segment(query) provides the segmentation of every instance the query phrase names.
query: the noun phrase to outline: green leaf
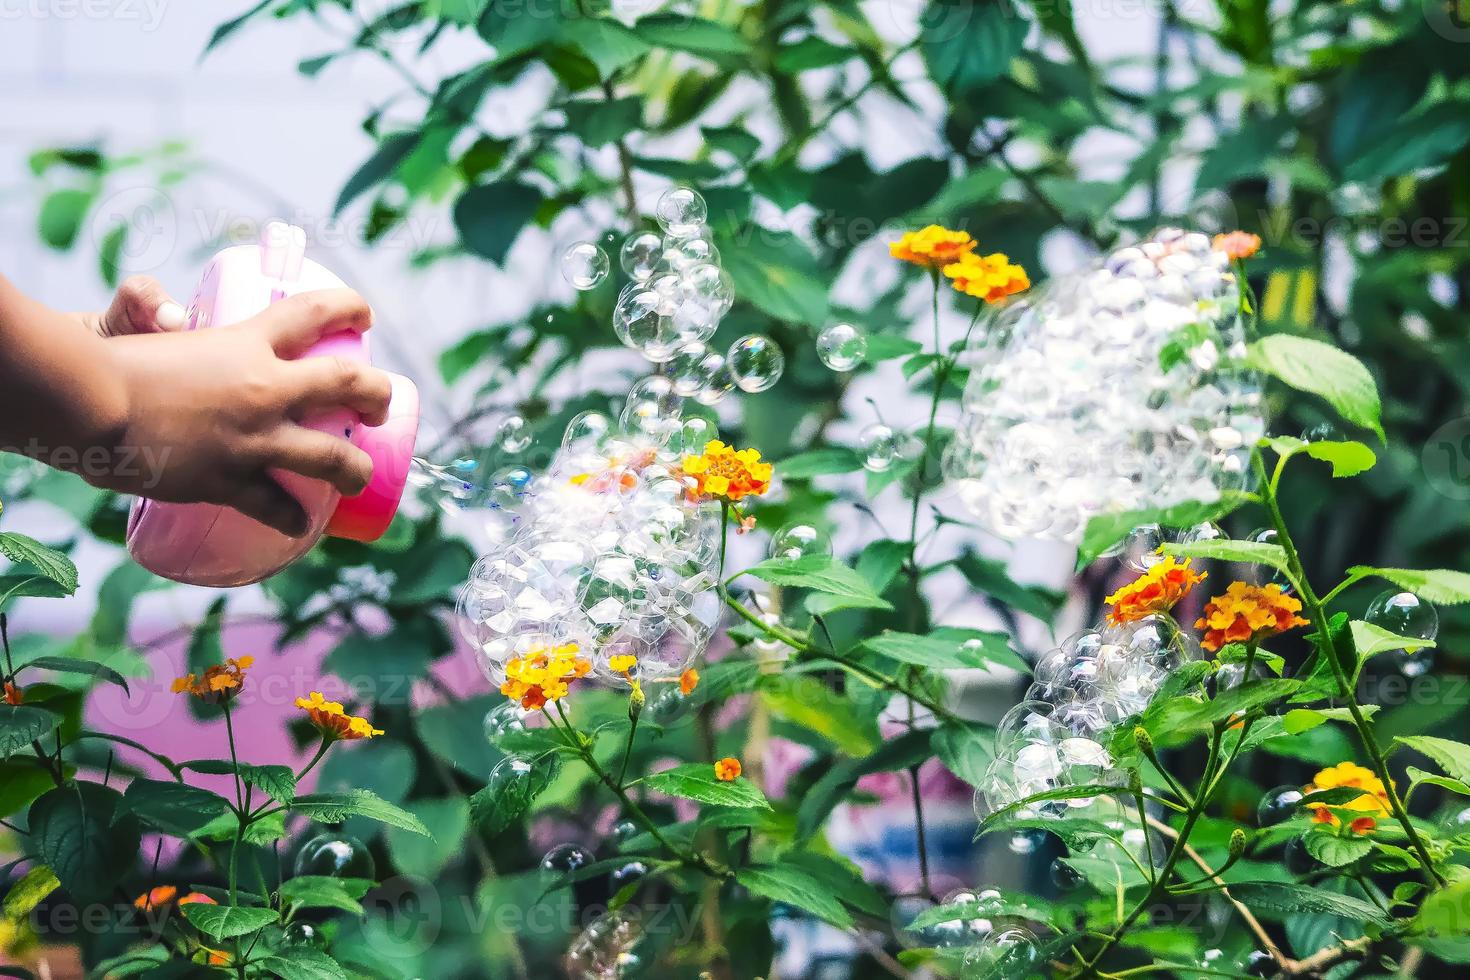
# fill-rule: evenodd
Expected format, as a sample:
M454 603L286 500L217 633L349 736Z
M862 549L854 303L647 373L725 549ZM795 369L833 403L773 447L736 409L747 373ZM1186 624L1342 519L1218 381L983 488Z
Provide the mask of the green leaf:
M600 100L585 100L563 103L560 107L566 115L568 131L578 136L587 147L600 147L615 142L639 127L641 123L642 103L638 98L629 97L610 101Z
M324 823L336 823L352 816L362 816L392 826L427 836L431 836L424 824L414 815L367 790L358 788L344 793L319 793L298 797L291 804L292 810Z
M564 33L596 67L601 77L605 79L638 60L650 50L650 44L633 31L616 20L596 17L575 17L565 24Z
M975 726L961 722L948 722L934 731L932 739L935 754L950 772L971 786L979 787L994 757L993 735L995 729L987 727L982 731Z
M1287 560L1284 549L1278 544L1245 540L1218 539L1190 542L1165 542L1160 550L1165 554L1185 558L1198 558L1267 565L1282 571L1287 569Z
M340 192L333 210L334 215L340 214L357 196L392 175L403 161L419 146L423 139L423 130L415 130L388 135L375 151L348 180Z
M781 557L768 559L746 570L746 573L776 585L804 588L857 601L870 608L888 609L892 606L875 592L869 582L853 569L830 556L822 555L809 555L794 559Z
M116 670L103 664L91 661L67 657L51 656L34 658L26 663L25 667L34 667L61 672L89 675L120 687L125 691L130 693L126 679Z
M208 937L217 940L229 939L255 932L277 921L279 917L275 909L191 903L179 907L187 920Z
M1399 120L1386 132L1378 133L1361 154L1347 164L1344 175L1348 180L1376 183L1385 179L1443 163L1453 156L1470 141L1470 105L1459 99L1436 104Z
M985 86L1008 73L1011 61L1020 51L1028 30L1028 23L1008 0L937 0L925 9L920 24L920 48L932 78L954 102L964 101Z
M1077 568L1084 567L1123 541L1134 528L1149 524L1172 528L1191 527L1206 521L1216 521L1232 512L1247 499L1241 494L1226 491L1217 501L1190 501L1163 508L1152 508L1094 516L1087 524L1079 549Z
M51 192L43 201L39 212L38 225L39 237L51 248L61 251L69 250L75 243L79 235L83 221L95 197L94 190L69 188Z
M1470 745L1449 739L1424 735L1396 736L1394 741L1418 752L1433 760L1445 773L1458 780L1470 782Z
M840 900L833 896L826 884L807 870L794 864L787 863L776 865L751 865L736 871L736 881L754 894L790 905L844 929L852 926L852 917Z
M129 224L125 219L117 223L106 234L99 245L98 258L98 269L105 285L110 289L115 289L121 277L120 260L124 247L128 241Z
M330 955L310 946L281 946L259 962L261 967L284 980L347 980L348 974Z
M799 840L807 840L815 834L832 811L852 789L860 778L871 773L899 770L919 765L930 756L930 731L917 729L883 743L874 753L865 757L845 760L830 767L804 795L798 810L797 833Z
M76 782L52 790L35 801L29 810L30 848L37 858L51 868L63 886L79 902L106 901L135 863L140 842L140 828L118 792L95 783Z
M290 802L295 793L296 782L295 775L290 768L282 765L258 765L241 763L237 766L228 760L189 760L179 764L181 768L200 773L216 775L230 775L237 772L243 781L260 789L279 802Z
M18 760L13 762L0 762L0 817L7 817L22 810L54 785L48 773L36 766Z
M1340 835L1326 831L1315 831L1307 834L1303 838L1308 854L1329 867L1341 867L1354 862L1373 852L1374 848L1370 839L1355 835Z
M774 63L777 70L782 73L795 74L808 70L823 68L842 63L861 54L857 48L836 45L812 34L792 44L783 45L777 48Z
M1470 602L1470 573L1446 569L1420 570L1356 566L1349 569L1349 575L1356 577L1376 576L1387 580L1431 603L1450 605Z
M292 877L282 882L279 892L282 907L294 906L298 908L332 908L359 915L363 914L363 909L359 901L373 885L372 880L357 878L342 878L314 875Z
M1009 576L1006 563L984 557L972 551L967 551L955 561L955 566L971 585L991 599L1049 623L1066 597L1063 593L1043 586L1018 584Z
M865 359L869 364L908 356L923 350L923 344L909 338L889 333L877 333L868 337L868 346Z
M981 900L946 903L929 908L907 923L903 928L911 933L952 922L978 920L992 920L1004 917L1014 917L1040 922L1051 922L1058 911L1041 900L1030 895L994 893Z
M1307 454L1312 458L1330 463L1332 467L1333 478L1344 478L1358 475L1372 468L1377 462L1376 453L1365 444L1357 441L1323 441L1309 443L1306 447Z
M3 909L5 917L13 921L23 920L43 900L60 886L60 882L50 868L43 864L38 864L33 867L18 881L11 885L5 895Z
M721 780L716 776L713 765L708 763L690 763L644 777L642 786L657 793L688 799L708 805L748 808L771 808L769 803L759 788L743 777L728 781Z
M993 811L986 816L977 832L977 836L991 832L1000 821L1019 811L1032 807L1038 803L1056 800L1089 799L1101 796L1114 795L1124 792L1123 788L1115 785L1097 784L1080 784L1050 790L1035 794Z
M1470 796L1470 785L1463 781L1449 777L1435 775L1413 766L1406 766L1406 772L1409 777L1411 785L1427 784L1442 788L1460 795Z
M187 836L193 834L230 809L230 803L221 796L204 789L177 782L137 778L130 783L124 795L127 808L152 827L175 836Z
M1433 936L1463 936L1467 930L1466 910L1470 905L1470 877L1463 877L1426 896L1414 920L1415 929Z
M414 869L417 874L431 877L439 873L450 860L463 853L465 837L470 821L470 805L462 795L444 798L429 798L410 801L404 805L419 818L429 830L430 836L426 837L390 827L386 835L386 845L396 867Z
M974 631L936 631L935 635L923 636L914 634L887 631L864 642L864 646L880 655L903 663L935 670L958 669L987 669L997 664L1027 672L1027 667L1011 648L1006 634Z
M775 319L819 326L826 320L829 306L826 276L807 247L791 234L752 226L737 232L732 241L720 240L725 269L732 278L736 294Z
M1361 658L1365 659L1379 653L1395 650L1403 650L1410 653L1437 645L1434 641L1400 636L1374 624L1359 620L1353 620L1348 624L1354 644Z
M855 451L846 447L827 447L798 454L775 464L775 471L784 479L806 479L814 476L852 473L862 469L862 461Z
M674 14L660 14L640 19L633 28L637 35L651 45L719 59L728 56L744 56L750 53L750 44L732 28L711 20Z
M58 715L38 707L25 705L17 706L0 703L0 760L7 759L13 754L27 748L32 742L49 734L59 726L61 720Z
M1231 894L1249 907L1263 909L1286 915L1313 913L1325 913L1366 922L1386 922L1387 918L1383 912L1368 902L1315 887L1286 882L1260 881L1247 881L1230 883Z
M63 553L47 546L26 535L13 532L0 532L0 553L14 562L30 565L69 594L74 593L78 584L78 573L75 564Z
M807 730L817 733L849 756L865 756L874 751L880 741L875 718L861 709L854 699L835 692L817 678L793 673L765 677L760 692L763 701L773 714Z
M39 573L26 574L22 573L0 575L0 606L12 599L29 597L58 598L66 597L73 594Z
M1381 407L1375 380L1358 359L1330 344L1313 339L1285 334L1276 334L1261 338L1251 345L1249 358L1253 365L1296 389L1323 397L1348 421L1372 430L1382 439L1386 438L1380 421Z
M272 5L273 0L260 0L243 13L232 19L224 22L215 28L201 55L201 59L217 46L240 29L251 19Z
M504 760L492 770L485 786L470 797L471 816L476 825L489 837L502 833L521 819L529 810L535 799L555 781L561 770L562 764L560 757L554 754L544 756L534 762L511 758Z
M515 181L502 181L468 188L456 201L453 210L453 220L465 247L471 252L497 264L502 263L523 227L532 219L543 202L543 195L537 188Z

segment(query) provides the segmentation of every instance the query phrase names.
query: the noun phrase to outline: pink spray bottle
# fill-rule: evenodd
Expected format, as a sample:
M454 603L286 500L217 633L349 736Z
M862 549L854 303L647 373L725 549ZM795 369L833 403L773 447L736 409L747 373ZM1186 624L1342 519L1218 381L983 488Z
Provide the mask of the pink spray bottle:
M344 435L373 458L374 471L368 487L356 497L343 497L328 483L277 470L271 474L299 501L309 516L309 530L302 538L291 538L221 505L166 503L140 498L133 503L127 530L127 547L137 563L165 578L189 584L228 588L250 584L271 576L304 555L324 534L368 543L384 534L398 509L410 469L419 420L419 395L412 381L393 374L389 416L382 426L368 428L354 412L341 410L304 420L304 426ZM305 256L305 231L278 221L265 225L258 245L237 245L218 252L207 265L191 301L185 329L202 329L244 321L277 301L298 293L345 286L337 276ZM367 336L341 333L323 339L302 356L338 356L359 361L370 361Z

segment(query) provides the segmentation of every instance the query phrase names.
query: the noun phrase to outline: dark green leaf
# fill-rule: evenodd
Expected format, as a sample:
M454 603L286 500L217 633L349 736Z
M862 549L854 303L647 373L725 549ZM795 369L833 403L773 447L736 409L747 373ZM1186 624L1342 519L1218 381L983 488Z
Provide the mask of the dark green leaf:
M937 0L923 10L920 28L920 47L932 78L954 101L962 101L1009 72L1010 61L1019 53L1028 30L1028 23L1008 0Z
M399 166L420 144L424 134L420 129L388 135L375 151L346 182L337 199L333 214L340 214L357 196L391 176Z
M185 836L195 833L230 808L229 802L219 795L204 789L177 782L137 778L130 783L124 795L126 806L145 823L165 833L177 836Z
M89 675L120 687L125 691L129 691L126 679L114 669L97 662L66 657L52 656L33 658L24 666L63 672Z
M13 532L0 532L0 553L15 562L31 566L69 593L75 592L78 584L78 574L75 564L63 553L47 546L26 535Z
M52 790L35 801L29 811L30 845L37 858L52 869L62 884L76 901L86 903L110 900L112 889L118 885L135 863L140 842L139 826L118 792L95 783L76 782Z
M179 906L186 919L205 935L216 940L229 939L255 932L277 921L279 916L274 909L191 903Z
M550 753L533 762L509 758L497 765L488 778L486 786L472 795L470 801L472 819L486 835L493 836L500 834L522 818L528 811L538 795L554 782L561 770L562 763L559 756Z
M469 188L456 201L453 211L455 224L466 249L498 265L503 261L523 227L533 218L543 201L543 194L533 186L514 181L503 181Z
M716 776L714 766L708 763L690 763L644 777L641 785L654 792L692 800L707 805L750 808L771 808L769 803L759 788L743 777L728 781L721 780Z
M298 797L292 802L291 809L320 822L335 823L352 816L360 816L427 836L429 832L422 822L412 814L365 789L354 789L344 793L319 793Z
M736 871L736 880L751 892L769 899L787 904L824 920L840 928L849 928L852 924L851 915L824 882L805 869L790 863L775 865L752 865Z

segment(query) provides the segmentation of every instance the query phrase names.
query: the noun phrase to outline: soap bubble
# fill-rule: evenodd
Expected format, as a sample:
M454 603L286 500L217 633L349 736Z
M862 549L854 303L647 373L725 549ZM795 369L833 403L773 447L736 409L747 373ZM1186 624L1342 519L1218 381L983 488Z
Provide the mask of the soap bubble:
M562 445L564 450L578 455L594 452L609 433L612 423L606 415L595 411L585 411L573 417L569 422L563 437Z
M591 851L577 843L563 843L546 852L540 863L540 871L543 877L552 880L562 880L595 863L595 857Z
M705 357L701 363L699 370L705 374L707 380L695 395L696 400L701 404L712 405L719 403L731 391L736 387L736 381L732 372L724 357L712 352Z
M1399 672L1410 678L1417 678L1425 675L1433 668L1435 661L1434 648L1424 647L1412 651L1401 649L1388 651L1389 660Z
M840 372L850 372L863 363L867 350L867 338L857 327L846 323L838 323L824 329L818 336L816 345L819 357L828 368Z
M613 870L609 876L611 884L616 891L645 877L649 871L648 865L641 861L635 860Z
M1041 956L1034 937L1027 929L1014 927L991 931L965 953L962 966L965 976L984 977L1029 977L1041 968Z
M803 523L790 523L779 529L772 539L770 557L794 559L812 555L832 555L832 544L830 538L824 531L812 525Z
M665 192L659 199L655 208L655 216L665 232L678 237L686 237L697 235L707 218L707 204L698 192L686 187L674 187Z
M859 436L859 440L864 467L870 471L881 472L888 470L892 466L898 452L898 441L893 429L882 423L873 423L863 429Z
M1206 521L1188 528L1179 535L1179 543L1197 543L1209 541L1219 541L1228 540L1228 536L1220 526L1213 522Z
M326 940L314 924L298 920L287 925L282 931L281 941L283 946L294 947L326 948Z
M694 396L707 385L710 379L709 372L724 362L708 360L710 352L704 341L695 340L684 344L678 348L668 363L668 375L675 391L684 396Z
M609 258L602 248L593 242L579 241L568 247L563 253L561 261L561 273L568 283L578 290L589 290L594 288L606 278L610 268Z
M776 384L784 372L785 360L780 347L768 336L752 334L736 340L727 351L726 359L737 385L745 392L757 393L767 390Z
M641 833L639 826L631 820L624 820L615 824L612 830L613 838L620 846L630 841Z
M1438 635L1439 619L1436 608L1410 592L1389 590L1378 595L1369 605L1364 618L1367 622L1402 637L1429 642L1433 642Z
M717 427L707 419L697 416L686 419L683 423L681 433L681 451L688 455L697 455L703 452L708 443L719 438Z
M1125 539L1124 550L1126 565L1138 571L1146 571L1165 557L1157 551L1165 540L1163 529L1157 524L1147 524L1134 528Z
M1082 875L1062 858L1053 859L1050 869L1050 876L1053 883L1058 890L1069 891L1079 886L1082 882Z
M1284 822L1299 812L1299 806L1305 795L1298 786L1281 786L1269 791L1262 796L1257 812L1258 825L1263 828L1269 827Z
M565 958L566 974L570 980L616 980L635 975L642 964L642 959L635 950L643 935L640 925L628 914L627 908L604 913L592 921L572 940Z
M513 701L506 701L487 711L482 724L484 734L488 742L498 746L501 741L508 737L522 733L526 730L524 722L525 711Z
M632 234L623 241L619 254L620 265L625 273L635 281L643 281L652 276L663 250L663 243L661 237L653 232L645 231Z
M656 363L667 361L682 342L666 299L652 288L633 288L622 291L614 311L614 330L620 341L627 346L638 351L646 358Z
M298 852L294 867L295 876L324 876L344 878L375 879L375 863L365 844L359 839L351 835L338 833L324 833L308 840Z
M499 427L496 434L496 442L504 451L512 453L519 453L529 447L532 441L532 435L529 425L521 415L511 415L504 420Z

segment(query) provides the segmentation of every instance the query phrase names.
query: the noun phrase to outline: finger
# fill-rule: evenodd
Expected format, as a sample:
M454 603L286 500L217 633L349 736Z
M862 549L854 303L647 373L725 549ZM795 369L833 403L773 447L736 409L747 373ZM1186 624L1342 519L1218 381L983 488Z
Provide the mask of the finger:
M302 537L310 527L307 514L298 502L272 478L263 473L240 484L235 495L225 503L249 517L290 537L297 538Z
M329 483L345 496L355 496L363 491L372 477L373 465L371 455L343 438L299 426L287 426L282 429L273 452L271 465Z
M310 412L346 407L362 416L364 422L371 426L380 425L386 420L392 385L388 374L369 365L339 357L310 357L289 365L293 393L289 401L298 419Z
M145 333L178 331L185 326L185 309L171 297L161 283L152 277L139 275L127 278L120 285L109 308L102 317L102 332L107 336L120 336Z
M366 301L352 289L339 288L300 293L277 302L250 322L259 324L267 331L270 343L280 357L288 359L299 357L325 336L344 331L362 333L372 326L373 314Z

